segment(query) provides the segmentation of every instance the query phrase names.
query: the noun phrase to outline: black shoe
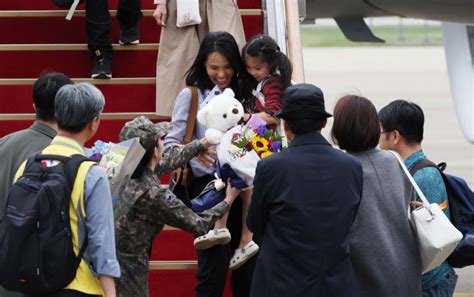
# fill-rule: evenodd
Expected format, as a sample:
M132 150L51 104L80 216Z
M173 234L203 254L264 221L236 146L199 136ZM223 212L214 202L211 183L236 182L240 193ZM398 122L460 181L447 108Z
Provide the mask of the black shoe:
M112 65L112 59L110 55L103 55L101 51L97 50L94 52L93 63L92 73L91 77L95 79L108 79L112 78L112 73L111 69Z
M119 41L120 45L137 45L140 43L139 38L139 31L137 26L127 29L121 28L120 36Z

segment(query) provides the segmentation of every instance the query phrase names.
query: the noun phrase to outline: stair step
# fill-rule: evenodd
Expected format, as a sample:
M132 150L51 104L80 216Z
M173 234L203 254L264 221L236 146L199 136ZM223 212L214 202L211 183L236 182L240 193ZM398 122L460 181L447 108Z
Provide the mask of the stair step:
M9 1L5 0L0 2L0 10L48 10L59 9L53 4L51 0L38 1L24 0L19 0ZM238 0L238 4L240 9L256 9L261 8L261 0ZM142 1L142 10L151 9L155 9L156 5L153 4L153 1ZM109 0L109 9L117 9L119 0ZM78 9L84 9L85 5L82 4L78 6Z
M78 83L83 82L87 82L93 84L97 86L102 85L106 85L129 84L154 84L156 79L153 77L143 77L123 78L101 79L94 79L86 77L87 78L73 78L74 82ZM10 79L0 78L0 85L32 85L38 79L36 78L22 78Z
M196 270L172 270L168 271L164 270L151 270L148 277L149 283L149 291L150 297L186 297L195 296L196 276ZM224 296L232 296L231 294Z
M0 57L0 77L7 78L37 77L42 73L51 70L62 72L71 77L85 77L90 76L92 65L88 51L84 50L73 50L52 52L50 51L23 51L15 50L13 51L2 51ZM133 51L115 51L113 57L112 72L114 77L154 77L156 73L157 50L137 50Z
M149 274L149 287L150 297L184 297L195 296L196 276L196 270L172 270L168 271L162 270L152 270ZM228 297L232 296L230 285L230 271L227 275L227 282L223 296Z
M109 113L122 113L126 112L137 113L146 113L153 114L155 111L155 80L154 78L147 84L122 84L118 85L108 84L97 84L97 86L102 92L106 99L106 103L104 112ZM34 112L32 105L32 84L16 85L4 85L0 84L0 114L0 118L6 119L7 114L33 114ZM4 104L9 102L15 102L15 104ZM33 115L27 119L33 119ZM19 119L14 117L9 119ZM92 82L96 83L97 79Z
M129 120L139 116L143 115L153 120L157 121L170 120L166 117L158 116L153 112L117 112L113 113L101 113L101 119L108 120ZM0 114L0 121L8 121L12 120L13 121L17 120L21 121L25 120L30 121L34 120L36 114L32 113L11 113L9 114Z
M66 21L62 16L52 16L26 17L0 17L0 27L7 28L15 28L15 30L3 30L0 44L47 44L86 43L86 38L84 26L84 17L76 16L70 21ZM152 16L144 16L139 24L140 32L140 41L143 43L158 43L161 30ZM262 33L263 23L263 16L261 15L248 15L242 17L245 31L247 38ZM117 42L119 37L119 25L117 20L114 16L112 19L111 38L111 42ZM35 34L31 33L33 27ZM5 12L0 12L0 15Z
M96 134L91 140L86 143L86 147L91 147L96 140L100 140L116 142L118 141L118 136L121 129L127 121L136 116L142 115L151 116L148 114L139 113L132 115L130 113L128 118L112 119L102 119L100 128ZM32 125L34 119L27 119L29 120L21 119L16 120L4 119L1 118L6 116L1 114L0 119L0 135L3 136L19 130L25 129Z
M150 270L187 270L196 269L197 267L197 263L196 259L191 261L150 261L149 266Z
M83 43L84 44L0 44L0 51L41 51L70 51L74 50L79 51L84 51L88 49L87 44ZM122 51L145 50L155 50L155 51L159 49L159 43L142 43L137 45L128 45L126 46L118 44L112 44L113 50L116 51Z
M65 18L68 12L67 10L3 10L5 11L0 10L0 17L60 17ZM262 9L240 9L241 16L261 15ZM76 10L73 17L84 17L86 14L85 10ZM143 16L153 16L154 10L142 10ZM110 16L117 16L117 10L109 10Z
M196 260L197 256L197 252L193 245L194 237L191 233L180 230L168 230L160 233L154 241L153 244L154 248L153 248L151 256L151 260L158 261L156 260L163 261L184 260L188 261L192 260Z

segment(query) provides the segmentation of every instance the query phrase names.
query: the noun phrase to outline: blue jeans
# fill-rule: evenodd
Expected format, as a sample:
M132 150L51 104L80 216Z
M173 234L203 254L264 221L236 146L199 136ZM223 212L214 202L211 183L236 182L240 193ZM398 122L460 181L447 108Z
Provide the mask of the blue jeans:
M422 297L452 297L454 292L458 277L456 274L450 274L446 276L446 277L443 281L434 287L428 289L424 289L422 292Z

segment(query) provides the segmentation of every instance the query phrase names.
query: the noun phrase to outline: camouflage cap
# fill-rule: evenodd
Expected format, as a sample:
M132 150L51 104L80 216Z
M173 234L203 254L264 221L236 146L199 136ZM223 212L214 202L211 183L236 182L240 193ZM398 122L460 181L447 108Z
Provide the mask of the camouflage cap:
M140 140L140 142L145 149L153 144L157 143L158 139L163 136L167 134L171 129L171 124L168 122L164 122L154 123L144 116L140 116L126 123L122 129L119 135L120 141L124 141L129 139L138 137Z

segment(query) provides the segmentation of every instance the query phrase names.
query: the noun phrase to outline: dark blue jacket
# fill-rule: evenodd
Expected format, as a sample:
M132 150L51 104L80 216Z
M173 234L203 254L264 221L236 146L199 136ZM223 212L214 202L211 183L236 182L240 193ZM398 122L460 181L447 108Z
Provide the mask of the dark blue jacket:
M252 281L251 297L284 297L288 296L317 297L351 297L359 296L355 278L350 260L348 235L357 210L362 192L363 175L361 165L355 158L333 148L320 133L311 133L296 136L286 151L264 159L257 166L252 199L247 221L249 229L253 231L258 238L262 238L261 247Z

